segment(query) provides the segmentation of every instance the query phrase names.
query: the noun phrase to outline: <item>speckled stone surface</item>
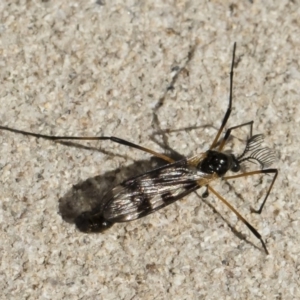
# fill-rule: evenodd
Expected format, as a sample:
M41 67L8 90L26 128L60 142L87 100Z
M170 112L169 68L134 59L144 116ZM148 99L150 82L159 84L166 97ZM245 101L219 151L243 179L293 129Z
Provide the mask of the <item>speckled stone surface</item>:
M299 3L291 1L109 1L50 1L0 1L0 124L43 134L96 136L114 135L163 153L162 143L186 156L203 152L209 147L227 107L229 84L229 74L233 42L237 42L237 66L235 70L233 111L228 126L254 120L254 133L265 133L265 143L277 151L278 159L273 166L279 168L279 175L263 213L259 216L250 213L249 208L260 195L259 182L243 179L236 181L234 190L223 182L216 182L215 188L256 227L266 242L270 255L266 256L258 240L212 195L204 202L194 193L159 212L131 223L116 225L103 234L85 235L63 219L59 199L65 199L75 184L96 176L123 179L152 168L148 154L109 142L82 142L89 150L7 132L0 130L0 241L0 299L281 299L299 299L300 248L299 159L300 134L299 91L300 78L299 67ZM160 143L154 141L153 134L159 130L168 131L164 143L160 135L155 136ZM179 67L183 67L172 89L167 90ZM154 111L160 123L153 122ZM228 224L238 232L233 233Z

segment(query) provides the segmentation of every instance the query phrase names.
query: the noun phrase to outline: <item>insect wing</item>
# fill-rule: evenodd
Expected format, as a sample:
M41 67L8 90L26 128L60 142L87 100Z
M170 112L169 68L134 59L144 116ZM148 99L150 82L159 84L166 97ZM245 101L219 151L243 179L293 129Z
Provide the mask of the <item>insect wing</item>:
M185 159L174 163L164 166L123 182L112 190L112 197L106 204L103 211L103 217L112 222L125 222L140 218L164 207L172 203L190 193L200 187L197 181L209 175L199 171L194 167L189 165Z

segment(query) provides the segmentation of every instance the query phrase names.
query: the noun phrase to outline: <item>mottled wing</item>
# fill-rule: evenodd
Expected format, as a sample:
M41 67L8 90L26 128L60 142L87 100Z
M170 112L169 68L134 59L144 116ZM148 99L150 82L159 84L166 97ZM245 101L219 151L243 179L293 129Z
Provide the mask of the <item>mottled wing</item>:
M200 187L199 183L203 178L211 176L200 171L188 162L186 159L164 166L123 182L112 190L111 199L107 201L103 211L103 217L112 222L124 222L133 220L144 216L154 212L172 203L190 193Z

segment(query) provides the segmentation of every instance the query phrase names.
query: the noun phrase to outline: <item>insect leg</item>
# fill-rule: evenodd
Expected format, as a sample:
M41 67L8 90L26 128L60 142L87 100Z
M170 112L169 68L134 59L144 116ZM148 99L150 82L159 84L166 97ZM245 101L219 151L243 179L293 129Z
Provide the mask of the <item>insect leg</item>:
M267 191L267 193L263 201L258 210L253 209L252 207L250 208L252 213L262 214L261 213L263 208L270 193L272 189L278 174L278 170L276 169L267 169L263 170L259 170L245 173L231 176L226 176L222 178L227 180L229 179L233 179L242 177L255 175L260 174L274 174L273 179Z
M11 128L10 127L0 126L0 130L4 130L25 135L32 136L37 138L41 138L55 141L58 140L109 140L113 142L141 150L145 152L149 153L166 161L171 163L175 161L171 158L163 154L158 153L150 149L141 146L119 138L113 136L91 137L85 137L63 136L55 136L40 134L25 131Z
M262 237L258 231L239 213L232 205L228 202L218 193L212 188L209 186L208 185L208 190L214 194L216 196L229 208L233 211L236 215L248 228L255 236L257 238L260 240L263 247L267 255L269 254L264 241L263 241Z
M249 138L253 137L252 136L253 128L253 121L252 121L231 127L227 129L223 139L222 140L218 148L218 151L222 151L222 150L226 143L229 138L232 131L232 130L240 128L246 126L250 126L250 134Z
M130 142L113 136L108 137L102 136L104 137L99 137L95 139L100 140L110 140L117 143L134 148L138 149L151 154L164 160L170 163L176 162L175 161L175 160L163 154L159 153L147 148L141 146Z
M233 76L234 72L233 71L234 67L235 55L236 47L236 43L234 43L233 50L232 61L231 65L230 78L230 83L229 102L228 107L226 112L222 121L222 123L212 144L210 147L210 150L216 147L216 145L223 130L228 120L232 110L232 98L233 80Z

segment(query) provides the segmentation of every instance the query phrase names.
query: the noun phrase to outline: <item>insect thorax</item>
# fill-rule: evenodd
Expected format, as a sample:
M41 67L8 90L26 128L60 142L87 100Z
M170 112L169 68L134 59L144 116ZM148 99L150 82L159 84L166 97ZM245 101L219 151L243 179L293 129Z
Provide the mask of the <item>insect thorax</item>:
M220 177L224 175L226 172L230 170L234 172L238 172L240 169L240 165L236 157L232 154L227 154L223 152L213 151L215 150L210 150L206 152L206 157L198 164L197 168L201 170L202 172L210 174L216 173Z

